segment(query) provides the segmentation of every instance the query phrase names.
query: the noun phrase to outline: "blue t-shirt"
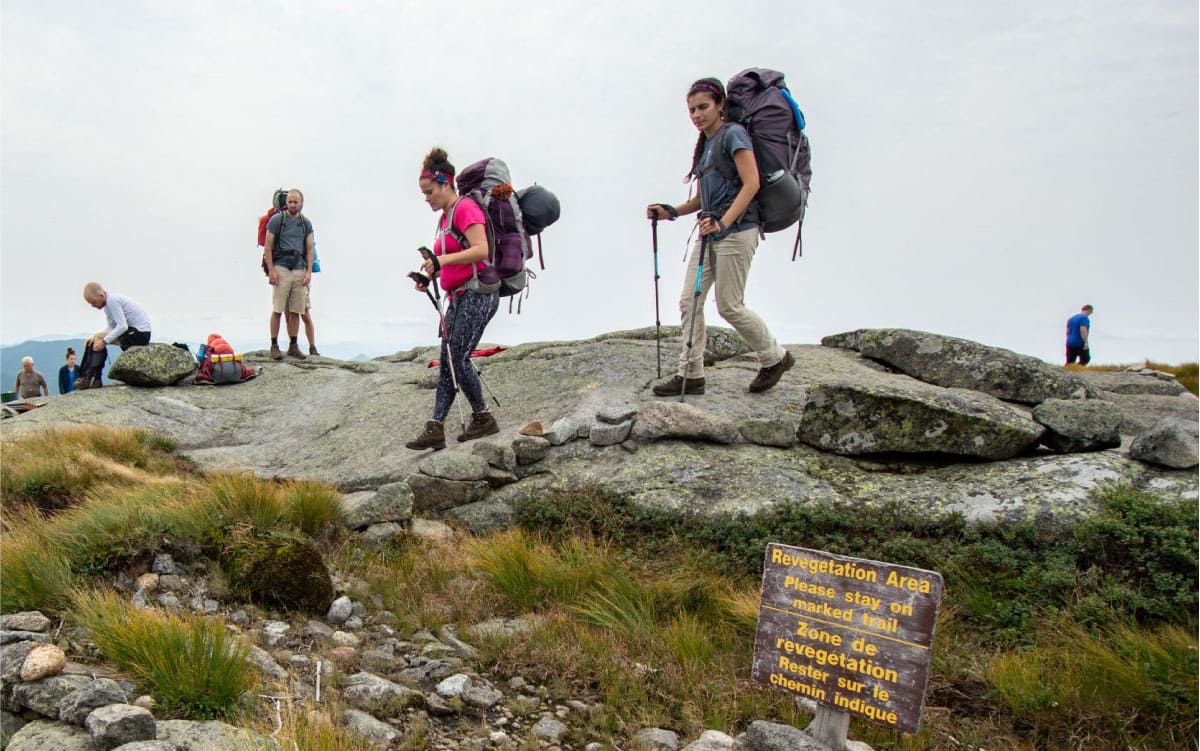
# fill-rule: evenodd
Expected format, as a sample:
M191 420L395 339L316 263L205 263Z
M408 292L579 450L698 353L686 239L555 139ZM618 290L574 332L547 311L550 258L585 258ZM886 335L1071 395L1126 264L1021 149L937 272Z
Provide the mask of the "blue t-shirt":
M1081 327L1087 327L1090 335L1091 328L1090 319L1086 314L1078 313L1067 320L1067 334L1066 345L1072 347L1082 347L1085 342L1080 331Z
M743 185L739 177L727 178L715 164L714 145L720 144L729 165L733 165L735 151L754 148L750 138L742 124L728 123L713 137L707 140L696 168L700 184L701 210L715 213L719 218L733 202ZM735 232L758 226L753 200L746 212L726 231Z

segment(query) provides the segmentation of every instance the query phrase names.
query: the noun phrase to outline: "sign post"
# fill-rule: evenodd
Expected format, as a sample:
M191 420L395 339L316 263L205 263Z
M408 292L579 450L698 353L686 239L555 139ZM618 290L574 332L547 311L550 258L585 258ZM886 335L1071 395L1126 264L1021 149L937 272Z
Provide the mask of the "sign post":
M819 712L812 731L826 737L817 739L838 750L844 748L849 716L860 717L906 733L919 732L936 618L944 587L940 573L773 543L767 546L751 679L807 698L834 712Z

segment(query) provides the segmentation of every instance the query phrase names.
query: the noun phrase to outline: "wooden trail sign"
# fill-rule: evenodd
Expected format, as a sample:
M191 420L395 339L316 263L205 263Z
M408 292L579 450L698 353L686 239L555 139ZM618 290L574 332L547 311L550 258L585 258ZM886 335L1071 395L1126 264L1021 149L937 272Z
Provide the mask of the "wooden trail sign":
M940 573L773 543L767 546L751 679L813 700L822 705L908 733L919 732L937 613L944 587Z

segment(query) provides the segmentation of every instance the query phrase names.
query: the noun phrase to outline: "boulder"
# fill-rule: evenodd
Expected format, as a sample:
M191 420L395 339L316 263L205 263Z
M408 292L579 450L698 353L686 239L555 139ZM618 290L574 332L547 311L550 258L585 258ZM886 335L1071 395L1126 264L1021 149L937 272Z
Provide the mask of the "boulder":
M590 443L594 446L608 446L618 444L626 440L631 431L632 421L627 421L615 424L600 421L592 424L589 436Z
M1033 409L1033 419L1047 429L1040 440L1042 444L1059 453L1072 453L1099 450L1118 447L1121 443L1120 432L1123 416L1121 409L1113 403L1096 399L1078 400L1048 399Z
M678 734L670 730L659 728L646 728L639 731L635 736L632 744L635 751L676 751L679 747L679 739Z
M752 721L743 734L738 736L735 742L735 751L828 751L827 747L799 729L788 725L763 721Z
M96 709L87 716L85 724L88 731L107 748L114 748L127 743L156 739L156 723L152 714L146 709L126 704L112 704Z
M53 644L38 644L26 657L21 668L20 675L21 681L34 681L60 673L66 664L66 656L62 649Z
M579 427L578 423L570 417L564 417L558 419L551 425L550 429L542 435L552 446L560 446L576 438Z
M73 691L62 698L59 703L59 720L83 727L86 717L94 710L111 704L125 704L129 697L116 681L105 678L99 678L78 689Z
M359 672L346 678L343 684L343 696L348 703L373 715L384 716L399 716L407 707L420 705L424 700L423 694L378 676L364 672Z
M551 445L549 441L542 437L530 436L520 436L511 442L518 466L532 464L546 457Z
M131 386L144 387L160 387L173 385L197 371L198 365L194 357L186 350L168 344L152 343L146 346L132 347L121 353L109 369L108 376L112 379L121 381Z
M517 461L515 453L511 444L507 442L502 443L497 441L480 440L475 442L472 448L472 453L483 458L491 466L500 470L511 472L517 467Z
M11 738L7 746L7 751L107 751L108 747L92 737L90 733L77 726L46 720L37 720L21 727Z
M87 685L92 681L91 677L79 675L56 675L31 682L23 682L13 686L12 704L30 709L46 717L58 720L61 701L71 693Z
M414 501L414 494L406 482L395 482L383 485L376 491L365 491L349 494L343 497L344 523L347 528L353 530L362 530L374 524L390 522L404 523L411 519Z
M559 744L569 731L568 727L560 721L548 717L544 717L531 727L531 733L534 738L540 741L555 745Z
M1173 396L1185 393L1187 389L1171 374L1143 368L1142 369L1118 371L1103 371L1086 369L1073 372L1097 388L1106 392L1125 394L1143 394Z
M414 499L413 508L415 512L422 513L434 512L438 513L481 500L487 495L491 487L486 480L468 481L450 480L432 477L421 473L414 473L408 477L407 482L412 491Z
M1009 401L1037 404L1049 398L1096 398L1099 390L1079 376L1033 357L967 340L907 329L862 329L825 337L820 342L825 346L853 349L865 357L882 362L921 381L944 387L976 390Z
M722 444L731 444L737 439L739 432L737 423L690 404L671 400L651 402L642 407L638 413L630 435L636 441L646 441L673 439L707 441Z
M402 733L395 728L365 712L359 710L349 709L343 712L342 717L343 723L353 732L367 739L375 746L382 748L390 748L391 744L402 737Z
M1129 456L1140 461L1178 469L1186 469L1197 466L1200 461L1198 450L1198 438L1200 431L1197 421L1174 417L1165 417L1156 422L1150 429L1135 438L1129 447Z
M845 455L889 453L914 454L942 454L992 460L1010 459L1035 447L1044 430L1039 424L1025 418L998 400L980 393L963 389L940 389L890 380L873 384L818 385L810 389L797 433L800 441L819 449Z
M419 471L432 477L450 480L467 481L475 481L485 479L490 461L481 456L454 451L439 451L422 460L419 465Z
M730 736L717 730L705 730L697 740L685 746L683 751L732 751L735 740Z
M228 751L232 749L246 749L246 751L264 751L279 747L274 742L250 731L217 721L166 720L157 722L157 740L170 743L172 748L190 751Z
M783 448L789 448L795 444L797 440L796 433L797 425L791 421L777 420L750 419L742 422L739 428L739 433L745 441L753 444Z
M51 620L38 611L25 611L1 617L0 620L0 629L18 631L44 633L48 631L51 625Z

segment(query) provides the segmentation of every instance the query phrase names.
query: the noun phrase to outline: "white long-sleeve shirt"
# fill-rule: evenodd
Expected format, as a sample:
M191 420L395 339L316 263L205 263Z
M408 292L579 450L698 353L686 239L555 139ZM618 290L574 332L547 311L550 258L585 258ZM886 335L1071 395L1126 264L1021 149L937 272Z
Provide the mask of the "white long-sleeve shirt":
M142 307L126 296L112 292L107 292L104 310L109 328L104 337L105 342L109 344L114 342L129 329L133 328L143 332L151 332L151 323L148 315Z

